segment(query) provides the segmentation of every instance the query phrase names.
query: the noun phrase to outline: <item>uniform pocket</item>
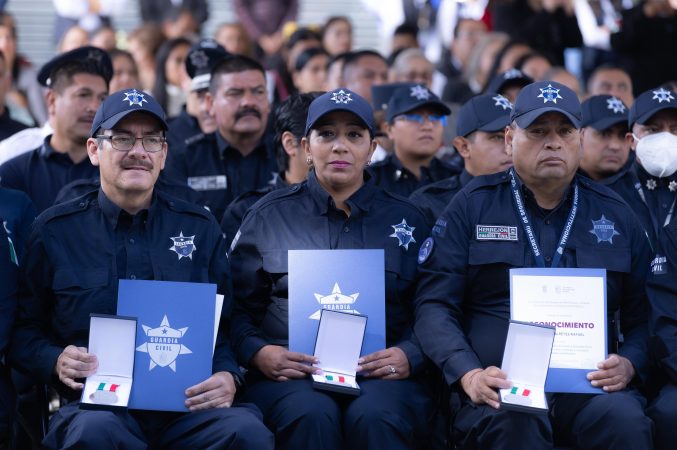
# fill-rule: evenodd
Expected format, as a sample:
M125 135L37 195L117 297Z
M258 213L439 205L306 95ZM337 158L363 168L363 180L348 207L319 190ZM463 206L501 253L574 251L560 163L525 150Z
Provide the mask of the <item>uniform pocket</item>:
M109 268L98 268L96 269L82 269L78 270L68 269L60 269L56 271L53 279L52 288L56 291L66 290L70 288L75 289L79 288L85 290L105 286L109 283Z
M518 267L523 267L525 263L525 245L520 242L492 241L471 241L469 247L468 261L470 265L479 266L493 264L506 264Z
M631 252L629 248L598 248L578 247L576 250L576 257L577 267L582 268L600 268L615 272L630 273L631 269Z

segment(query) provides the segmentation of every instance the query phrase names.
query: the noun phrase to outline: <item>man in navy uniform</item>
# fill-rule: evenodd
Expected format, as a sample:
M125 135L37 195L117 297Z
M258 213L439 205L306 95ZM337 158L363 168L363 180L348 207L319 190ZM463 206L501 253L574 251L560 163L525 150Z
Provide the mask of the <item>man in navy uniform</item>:
M628 108L619 98L608 95L598 95L589 98L582 103L582 127L581 134L582 138L583 154L580 164L579 172L588 177L610 188L623 198L637 215L653 247L656 239L656 230L653 224L651 213L644 199L644 193L640 186L640 181L637 174L636 153L631 150L631 142L626 136L628 132Z
M386 113L386 120L388 124L388 135L394 145L394 152L385 157L385 159L372 165L369 170L373 175L377 185L392 193L407 196L420 187L449 177L460 172L459 168L435 157L443 142L443 133L447 116L452 112L438 97L423 85L415 85L410 87L402 87L395 90L390 100Z
M34 150L18 156L4 163L0 168L0 182L2 186L23 191L28 194L38 211L41 212L53 204L59 190L67 184L77 179L93 177L98 170L91 164L87 155L86 143L90 127L97 109L108 93L108 84L112 76L112 63L106 52L94 47L82 47L57 56L43 66L38 75L38 81L48 89L46 97L50 122L54 128L53 133L45 138L43 145Z
M11 435L14 406L14 397L8 370L4 363L5 354L8 347L16 310L17 266L16 250L4 227L0 225L0 357L3 361L0 361L0 448L10 448L5 446ZM4 221L0 215L0 224Z
M512 160L506 153L504 144L505 128L509 123L512 104L504 97L498 94L487 94L474 97L463 105L457 113L456 134L453 143L458 153L464 160L464 170L459 174L423 187L415 191L410 198L424 213L429 224L432 229L437 218L455 195L476 176L491 174L505 170L512 165Z
M265 71L258 62L244 56L230 55L212 69L209 92L206 98L208 107L217 124L217 131L187 145L183 150L169 153L167 175L203 194L205 202L215 216L220 219L229 203L243 193L258 189L275 182L277 167L271 137L266 131L270 107L267 95Z
M655 423L655 444L657 450L666 450L674 448L677 436L677 382L677 221L673 221L663 229L659 239L657 254L651 263L651 271L647 283L647 291L651 307L650 324L650 329L652 348L652 354L661 370L662 374L667 380L657 396L647 410L648 414Z
M236 390L241 383L241 376L228 340L231 294L229 267L222 233L212 215L202 208L167 196L153 188L165 161L167 150L164 134L167 128L163 109L151 96L133 90L117 92L106 99L96 113L87 142L88 157L100 169L101 188L78 199L52 207L39 216L33 229L21 267L23 274L19 297L20 308L11 347L12 361L18 369L30 374L36 381L52 384L69 402L54 415L43 443L50 448L145 448L149 445L161 448L272 448L272 437L261 421L259 410L248 405L233 407ZM80 410L77 401L85 378L97 370L97 357L86 350L90 313L116 314L118 280L123 278L215 283L225 297L213 361L213 375L203 382L187 389L185 403L190 413L122 412ZM177 258L170 244L182 229L194 236L195 250L190 258Z
M644 399L633 387L646 378L648 363L647 300L644 292L645 272L651 256L645 235L631 209L612 191L576 174L581 154L579 127L581 118L580 104L573 91L556 82L542 81L526 86L517 97L505 139L507 152L512 155L514 168L498 174L478 177L457 194L439 218L429 240L422 245L419 260L420 274L416 297L416 332L427 355L442 371L448 383L458 389L462 403L453 423L462 448L552 448L554 437L578 448L652 449L651 421L644 415ZM607 277L608 358L597 363L598 370L586 374L592 386L605 390L605 395L555 394L550 398L550 416L512 412L499 407L497 389L510 387L509 375L499 370L510 316L509 269L524 267L571 267L606 268ZM480 229L509 227L513 232L488 236L479 233ZM616 338L614 316L619 311L623 342Z

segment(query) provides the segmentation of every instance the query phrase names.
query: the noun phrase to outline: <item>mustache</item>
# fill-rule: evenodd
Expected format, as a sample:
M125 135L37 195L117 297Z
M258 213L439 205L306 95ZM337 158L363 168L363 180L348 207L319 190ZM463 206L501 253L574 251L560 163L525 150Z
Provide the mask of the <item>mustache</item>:
M127 159L122 161L121 165L123 169L127 169L133 167L142 167L152 172L154 166L151 162L147 160L137 159Z
M247 107L249 108L244 108L237 112L234 119L238 120L247 115L253 115L260 119L261 119L261 114L258 110L258 109L251 107Z

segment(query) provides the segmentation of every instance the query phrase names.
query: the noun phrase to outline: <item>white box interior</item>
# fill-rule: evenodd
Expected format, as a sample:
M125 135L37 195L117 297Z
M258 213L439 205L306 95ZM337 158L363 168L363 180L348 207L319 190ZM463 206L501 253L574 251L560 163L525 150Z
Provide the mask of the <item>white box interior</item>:
M366 327L367 317L359 315L345 313L323 309L321 315L315 347L314 356L319 359L319 363L315 365L325 372L321 376L313 375L315 381L327 382L325 375L340 375L346 377L346 384L350 378L355 385L356 370Z

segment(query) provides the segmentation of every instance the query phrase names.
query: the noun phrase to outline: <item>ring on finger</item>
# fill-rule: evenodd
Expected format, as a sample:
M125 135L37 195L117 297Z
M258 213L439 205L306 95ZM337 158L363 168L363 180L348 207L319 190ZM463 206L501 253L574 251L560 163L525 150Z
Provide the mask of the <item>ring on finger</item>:
M397 371L395 367L393 365L389 365L388 370L389 368L389 374L393 375L397 373Z

